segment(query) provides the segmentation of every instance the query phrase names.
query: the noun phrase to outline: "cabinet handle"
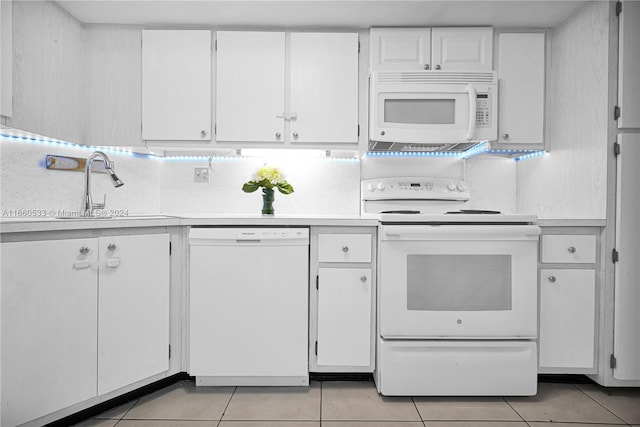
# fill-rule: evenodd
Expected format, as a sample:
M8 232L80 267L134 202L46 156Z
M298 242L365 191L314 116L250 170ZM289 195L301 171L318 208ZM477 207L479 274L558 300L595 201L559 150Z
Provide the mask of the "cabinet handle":
M206 137L207 133L205 130L201 130L201 137Z
M360 279L361 282L364 283L367 281L367 277L364 275L362 275Z
M503 139L509 139L510 135L508 133L504 133L506 134L503 134Z
M381 131L380 134L381 135L383 136L387 133L385 131Z
M425 64L424 67L425 70L429 70L430 69L430 65L429 64Z
M108 245L107 248L109 251L113 251L117 248L116 244L112 243Z
M90 250L89 249L88 247L84 246L79 249L79 252L84 255L88 254Z
M436 70L440 70L441 69L441 65L439 64L438 63L435 67Z
M297 139L299 135L299 133L297 132L293 132L293 137Z
M346 253L349 251L349 247L347 246L343 246L342 249L343 252Z
M551 283L555 283L557 280L558 279L554 276L550 276L549 275L548 280Z
M571 246L568 248L568 252L573 254L574 253L576 252L576 248L573 246Z
M275 135L276 139L280 139L281 138L281 134L280 132L276 132Z

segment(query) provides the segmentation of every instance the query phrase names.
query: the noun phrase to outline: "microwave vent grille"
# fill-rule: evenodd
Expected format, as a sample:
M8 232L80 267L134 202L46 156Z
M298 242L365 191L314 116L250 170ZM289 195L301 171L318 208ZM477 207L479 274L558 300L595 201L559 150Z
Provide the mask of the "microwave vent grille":
M407 71L405 72L378 72L376 81L380 84L462 84L475 83L496 84L496 76L495 72L457 72L435 71Z
M368 151L373 152L454 152L463 152L473 147L479 143L477 142L447 143L407 143L399 142L377 141L373 140L369 142L369 147Z

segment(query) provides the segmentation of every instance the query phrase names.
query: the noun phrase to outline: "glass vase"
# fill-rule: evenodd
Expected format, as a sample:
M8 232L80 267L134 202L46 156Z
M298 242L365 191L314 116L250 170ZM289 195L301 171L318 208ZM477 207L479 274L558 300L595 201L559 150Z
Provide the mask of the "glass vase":
M273 215L274 213L273 203L274 199L274 189L263 188L262 193L263 200L262 213L264 215Z

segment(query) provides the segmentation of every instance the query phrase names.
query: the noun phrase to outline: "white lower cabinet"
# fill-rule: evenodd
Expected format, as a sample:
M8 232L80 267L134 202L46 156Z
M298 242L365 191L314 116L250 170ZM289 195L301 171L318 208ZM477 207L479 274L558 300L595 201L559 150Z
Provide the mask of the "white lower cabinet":
M565 228L542 227L539 279L540 283L539 366L539 373L570 374L588 374L597 372L596 354L597 286L597 277L596 273L598 240L596 228L581 227Z
M312 372L351 372L356 373L373 372L375 364L374 352L375 300L375 228L363 227L314 227L311 233L310 346L309 369Z
M2 336L2 385L2 426L13 426L39 418L151 376L168 370L169 320L169 234L122 236L1 243Z
M540 344L539 367L555 367L589 369L594 368L595 295L595 272L591 269L586 270L566 269L542 269L540 280Z
M2 345L1 371L2 375L2 426L14 426L40 417L95 396L97 392L97 330L96 326L97 312L97 239L75 239L69 240L1 243Z
M371 362L370 352L371 346L370 332L373 326L371 319L371 306L372 298L371 269L335 268L320 268L318 283L318 332L317 361L318 365L332 366L369 366Z
M117 236L100 238L99 254L100 264L98 299L98 396L169 369L169 234L158 234L141 236Z

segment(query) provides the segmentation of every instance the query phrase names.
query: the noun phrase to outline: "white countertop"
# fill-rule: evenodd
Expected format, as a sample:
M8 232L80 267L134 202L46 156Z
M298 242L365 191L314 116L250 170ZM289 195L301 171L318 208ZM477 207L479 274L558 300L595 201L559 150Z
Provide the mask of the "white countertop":
M153 215L125 216L109 218L91 218L58 219L51 217L20 217L0 218L0 233L78 230L141 227L159 226L163 227L174 226L214 226L223 225L246 226L351 226L378 226L378 220L369 218L362 218L358 215L347 216L289 215L279 215L269 216L246 214L177 214L173 215Z

